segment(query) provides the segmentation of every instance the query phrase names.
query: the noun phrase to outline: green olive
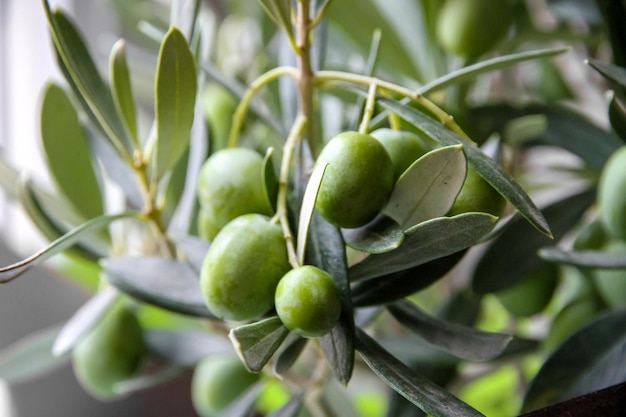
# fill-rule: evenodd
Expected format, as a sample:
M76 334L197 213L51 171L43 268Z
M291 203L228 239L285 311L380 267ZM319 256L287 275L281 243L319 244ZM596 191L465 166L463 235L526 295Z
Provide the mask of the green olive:
M386 203L392 190L394 182L393 166L390 158L382 144L370 135L353 132L343 132L333 138L327 143L318 157L317 164L328 163L325 173L320 186L316 202L316 208L328 221L340 227L349 228L359 227L371 221L380 211Z
M202 291L209 310L218 317L229 320L244 321L256 318L270 310L273 305L275 288L280 279L290 268L285 241L281 227L277 224L271 223L266 216L255 214L248 214L239 217L226 225L217 235L211 245L203 263L200 281Z
M386 128L382 128L371 132L371 136L377 139L382 144L389 155L394 168L394 180L397 180L413 162L426 153L429 149L425 142L418 136L412 132L404 131L399 131Z
M247 389L259 380L259 374L250 373L236 356L211 356L197 364L192 377L191 388L192 403L197 413L202 417L216 417Z
M622 147L613 153L606 163L602 171L598 186L598 196L599 216L608 233L617 238L626 241L626 147Z
M615 308L620 308L626 306L626 270L622 269L593 269L591 273L595 285L599 293L608 306ZM626 242L616 240L610 242L602 248L605 252L612 253L620 253L626 255Z
M457 196L453 205L448 214L451 216L468 212L483 212L491 214L495 216L500 216L504 210L506 203L505 198L499 193L472 168L468 168L466 178L461 190Z
M104 400L110 400L120 396L113 390L116 384L134 376L140 369L145 350L142 328L134 313L124 305L117 305L105 315L101 322L89 333L80 342L74 349L72 353L73 368L76 376L83 388L95 397Z
M547 306L552 299L558 283L558 267L554 264L544 262L539 269L518 284L512 287L496 293L496 296L506 309L513 315L519 317L527 317L542 312Z
M233 116L237 106L237 102L235 98L226 88L219 84L214 82L207 82L202 92L201 97L205 116L210 132L210 140L211 148L215 151L226 148L230 131Z
M211 155L204 164L201 170L198 187L198 196L200 204L206 215L214 226L219 230L232 220L244 214L253 213L271 215L272 211L267 196L263 176L263 159L260 154L250 149L244 148L229 148L217 152Z
M341 310L341 305L339 289L331 275L316 267L307 265L296 268L288 272L279 282L275 295L275 303L277 314L285 326L290 330L304 337L318 337L324 335L334 327L338 320Z
M441 46L447 51L468 58L475 58L490 50L501 40L505 37L514 17L514 8L511 1L507 0L445 0L439 12L436 24L436 34Z

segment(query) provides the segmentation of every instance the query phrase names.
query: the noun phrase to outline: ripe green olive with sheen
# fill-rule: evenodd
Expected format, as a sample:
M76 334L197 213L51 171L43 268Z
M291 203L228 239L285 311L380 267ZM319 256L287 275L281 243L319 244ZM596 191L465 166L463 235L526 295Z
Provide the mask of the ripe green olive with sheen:
M214 153L204 163L200 173L198 188L198 198L205 215L214 227L219 230L232 220L244 214L253 213L272 215L272 210L267 197L263 177L263 159L261 155L251 149L243 148L229 148Z
M209 310L219 318L237 321L244 321L257 318L272 308L276 286L283 275L290 269L285 240L280 226L270 222L268 217L257 214L248 214L239 217L226 225L217 235L213 241L205 258L202 268L200 282L202 292Z
M504 210L506 203L506 199L497 191L472 168L470 167L467 171L466 179L449 212L448 215L451 216L468 212L483 212L491 214L495 216L500 216Z
M307 265L289 271L280 281L276 290L275 303L277 314L285 326L290 330L304 337L318 337L324 335L334 327L338 320L341 310L341 305L339 289L331 275L316 267Z
M343 132L330 140L322 150L316 164L329 163L320 186L315 206L322 216L335 225L346 228L353 228L365 225L377 215L386 203L392 190L394 182L394 170L391 159L382 144L370 135L353 132Z
M384 147L391 159L394 170L394 180L397 180L404 172L410 166L420 157L426 153L429 149L425 142L418 136L412 132L404 131L399 131L386 128L381 128L370 133L370 135L379 141Z
M211 356L196 365L191 384L191 394L193 407L201 417L216 417L247 389L259 380L259 374L250 373L236 356Z
M114 390L115 384L133 377L141 367L145 349L142 328L134 313L125 306L117 305L107 313L100 323L75 347L72 353L73 368L76 376L82 387L93 396L102 400L110 400L120 396Z
M475 58L492 49L506 34L513 20L514 12L512 1L506 0L445 0L439 12L436 24L436 35L441 45L446 51L468 58Z
M598 186L598 195L599 217L607 232L611 235L625 242L626 240L626 145L613 153L606 163L602 171Z

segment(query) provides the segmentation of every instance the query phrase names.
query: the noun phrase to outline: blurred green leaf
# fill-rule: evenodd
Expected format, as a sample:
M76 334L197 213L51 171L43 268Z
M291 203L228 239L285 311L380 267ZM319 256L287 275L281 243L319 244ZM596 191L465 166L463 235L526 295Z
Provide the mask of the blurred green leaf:
M156 144L153 169L157 178L161 178L166 172L173 168L189 147L191 136L191 129L194 117L195 102L197 86L195 60L184 36L177 28L171 27L162 43L159 54L156 81L156 102L155 106L156 128Z
M140 300L177 313L201 317L214 318L207 307L201 292L198 273L189 265L175 260L156 257L120 257L101 260L106 280L124 292Z
M282 407L278 410L269 415L268 417L296 417L299 413L302 407L304 400L304 395L300 394L292 396L290 400Z
M343 229L342 233L347 245L354 249L367 253L374 254L384 253L398 248L404 240L405 236L401 227L391 218L381 214L365 226L353 229Z
M626 309L609 313L594 320L568 339L555 351L549 356L528 388L522 410L525 412L540 408L571 398L599 390L626 380L626 368L615 364L623 364L626 347Z
M114 287L106 287L95 295L76 311L73 315L60 330L52 348L52 353L57 356L61 356L71 351L90 330L94 328L109 309L119 298L119 293Z
M626 269L626 252L609 252L598 250L584 250L580 251L572 250L566 250L556 247L546 247L539 250L539 256L547 261L587 268L616 269Z
M370 368L384 381L392 388L427 413L435 417L460 417L483 416L482 414L457 398L446 390L438 386L420 374L403 363L387 351L373 339L361 330L357 328L357 349Z
M551 236L550 228L544 217L531 199L509 174L505 171L492 159L487 156L475 145L464 140L443 125L424 114L410 107L389 99L379 98L378 103L389 110L397 114L428 136L445 145L452 145L463 144L468 163L473 168L490 184L517 208L524 217L540 231L546 235Z
M174 0L171 2L170 17L170 26L176 27L185 35L187 39L192 39L194 32L199 11L200 11L200 0Z
M295 43L292 22L292 13L290 0L259 0L261 4L267 13L278 26L282 28L290 39Z
M124 40L118 40L114 45L111 52L110 61L110 75L112 87L113 98L117 109L123 120L125 125L129 132L135 146L139 148L139 141L137 123L137 117L135 103L129 70L126 57L126 44Z
M82 37L75 26L61 10L51 10L47 0L42 0L50 28L52 38L62 70L86 111L96 126L100 127L119 154L128 161L132 161L132 143L116 108L110 89L101 77Z
M47 246L29 257L12 265L0 268L0 283L6 283L16 278L31 268L43 262L73 245L78 241L87 238L90 233L107 226L114 221L127 218L137 218L141 216L140 213L132 212L128 212L114 215L103 215L95 218L74 229L52 242Z
M169 330L163 330L151 329L145 331L144 335L147 348L151 353L173 365L183 367L191 367L205 358L214 355L219 354L232 353L234 348L221 336L202 331L181 329Z
M467 165L462 145L453 145L436 149L425 154L416 161L404 172L395 185L392 194L382 212L396 221L404 229L408 228L429 219L444 216L451 208L465 180Z
M103 200L99 183L96 177L86 133L80 122L79 117L70 99L62 88L54 84L49 84L45 90L41 113L41 136L49 170L61 192L65 195L75 208L87 219L103 214Z
M603 63L600 61L595 59L589 58L585 62L601 74L605 78L610 82L622 92L626 92L626 69L615 65Z
M282 323L278 317L274 316L254 323L239 326L230 330L229 337L249 371L254 372L260 372L280 346L290 332Z
M181 376L185 371L187 370L178 366L167 365L166 367L150 373L144 374L116 383L113 387L113 391L118 395L129 395L139 391L142 391L161 386Z
M612 98L609 104L608 113L609 118L613 131L623 140L621 141L626 141L626 94L616 94Z
M479 261L473 273L472 284L473 289L479 293L485 293L494 292L514 285L531 273L537 270L543 261L537 256L537 252L540 248L551 245L553 241L545 236L536 233L524 219L518 217L510 221L504 231L494 239ZM554 237L557 241L576 224L595 199L595 191L586 190L581 193L570 196L554 203L544 208L543 212L552 228Z
M404 242L398 249L383 254L371 255L349 269L350 280L354 281L378 277L411 268L435 259L443 257L467 248L475 244L487 233L493 228L497 218L485 213L466 213L451 217L441 217L425 221L407 230Z
M358 281L352 285L353 304L358 307L371 306L389 303L406 297L429 286L447 274L461 259L467 251L463 250L444 257L438 258L433 260L405 270L380 276L376 278Z
M219 413L216 417L248 417L255 406L260 395L264 385L261 383L255 383L240 395L227 407Z
M314 211L317 197L324 173L329 163L325 164L319 164L315 166L306 186L300 209L298 224L297 239L297 258L299 263L303 265L309 229Z
M416 90L417 94L424 95L441 89L451 85L458 84L473 79L482 74L498 70L499 69L508 67L520 62L555 56L569 51L571 47L555 47L543 49L522 52L498 57L486 60L451 72L430 82Z
M429 343L450 353L462 359L477 361L482 361L492 359L502 353L512 339L512 335L486 332L471 327L445 321L430 316L408 301L400 301L387 307L388 311L402 324L417 334Z
M265 187L265 193L267 200L268 206L275 210L279 185L279 181L274 168L274 148L268 148L264 157L263 166L263 183Z
M37 377L48 371L52 370L58 367L66 361L64 358L57 357L52 354L51 349L53 343L60 329L56 326L51 328L39 331L29 335L6 347L0 353L0 379L10 383L18 382Z
M327 334L322 337L320 341L323 351L336 377L342 384L347 385L352 375L355 355L354 350L354 334L355 328L351 294L347 273L345 246L341 233L338 228L328 222L319 213L314 212L308 239L306 261L329 273L335 280L340 291L341 303L341 313L337 325Z

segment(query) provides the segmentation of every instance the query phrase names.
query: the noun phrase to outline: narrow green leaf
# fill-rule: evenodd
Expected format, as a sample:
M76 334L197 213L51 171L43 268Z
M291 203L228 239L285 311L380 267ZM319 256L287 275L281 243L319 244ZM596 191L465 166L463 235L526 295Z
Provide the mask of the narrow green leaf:
M552 262L586 268L613 269L626 269L626 252L617 253L611 252L588 250L583 251L565 250L557 247L541 248L538 255L543 259Z
M622 140L622 141L626 141L626 91L625 94L614 94L614 95L609 104L608 114L612 129Z
M543 247L552 245L553 241L545 236L539 234L523 219L518 217L511 220L504 229L492 242L479 261L473 273L472 284L474 291L482 294L501 290L513 286L538 268L543 261L537 255L537 251ZM585 190L583 192L567 197L548 206L543 209L544 214L552 226L554 237L557 241L577 223L585 212L595 201L595 191ZM515 264L515 268L510 267Z
M107 281L124 292L144 302L158 306L171 311L187 315L203 317L214 318L206 306L200 287L198 273L189 265L175 260L156 257L122 257L105 259L101 261Z
M279 183L274 167L273 161L274 151L273 147L268 148L264 157L263 166L263 183L265 186L265 195L267 199L268 207L271 207L273 211L276 209L276 205L278 190Z
M501 354L512 339L512 336L507 334L486 332L467 326L441 320L428 315L412 303L408 301L400 301L387 307L388 311L402 324L417 334L429 343L463 359L477 361L489 360Z
M465 180L467 165L462 145L453 145L436 149L425 154L412 164L402 175L397 182L387 205L383 208L382 212L396 221L404 230L428 219L444 216L451 208Z
M556 47L529 51L502 56L486 60L451 72L430 82L416 90L416 94L424 95L439 90L448 86L471 80L482 74L498 70L499 69L509 67L517 63L532 60L551 57L565 53L570 51L571 47Z
M374 254L378 254L388 252L397 249L403 242L405 237L402 227L391 218L381 214L368 224L359 228L353 229L343 229L342 233L347 245L354 249L367 253Z
M384 254L372 255L350 268L349 272L350 280L353 281L378 277L411 268L435 259L443 257L467 248L475 244L494 227L497 217L484 213L466 213L451 217L440 217L423 222L406 231L406 236L404 242L398 249Z
M97 325L102 317L119 298L119 293L114 287L106 287L95 295L76 311L67 323L61 328L52 348L52 353L57 356L61 356L71 351L89 331Z
M243 393L233 400L231 404L219 413L216 417L249 417L257 402L257 400L264 386L262 382L254 384L244 391Z
M608 387L624 381L626 377L626 368L620 365L624 360L624 352L626 348L626 335L623 330L626 326L626 310L621 310L606 314L592 321L568 339L554 352L547 359L531 383L524 400L523 411L529 411Z
M259 0L261 4L270 17L282 28L290 39L295 43L294 33L293 33L291 4L290 0Z
M142 214L134 212L129 212L125 213L112 215L103 215L95 218L74 229L52 242L46 247L27 258L14 264L0 268L0 283L6 283L16 278L23 273L73 245L78 241L87 238L89 234L108 225L117 220L131 218L139 218Z
M126 45L124 40L119 40L114 45L111 52L110 61L110 73L114 103L125 124L136 147L140 146L138 133L136 108L129 70L126 57Z
M621 89L626 89L626 68L623 68L616 65L607 64L595 59L589 58L584 62L593 68L601 74L605 78L616 86Z
M29 335L6 347L0 353L0 379L10 383L23 381L31 378L35 378L48 371L52 370L65 363L65 359L54 356L51 352L51 347L60 329L56 326Z
M232 346L222 337L211 333L193 330L178 329L174 330L165 330L151 329L144 332L144 335L147 348L151 353L173 365L181 367L191 367L205 358L214 355L227 353L232 354Z
M463 257L466 251L463 250L444 257L439 258L405 270L389 274L382 275L378 277L356 282L352 287L353 302L356 307L374 306L393 302L409 296L412 294L429 286L446 275Z
M103 214L103 200L99 184L94 169L86 132L81 124L76 110L63 89L55 84L49 84L45 90L41 113L41 136L49 170L61 192L65 195L79 213L88 219Z
M250 372L260 372L283 342L289 333L289 331L282 323L278 317L274 316L257 322L233 328L230 332L229 336L237 352Z
M278 410L270 414L268 417L296 417L299 413L302 407L304 400L304 394L299 394L293 396L285 405Z
M59 10L51 10L47 0L42 0L50 28L52 38L57 54L61 68L89 116L111 142L119 154L127 160L132 160L132 143L117 110L110 90L101 77L82 37L73 23Z
M314 211L317 197L324 173L329 163L324 164L318 164L312 172L306 187L302 201L298 223L297 242L297 258L300 264L304 264L304 259L309 229Z
M446 390L438 386L400 361L381 346L373 339L360 329L357 329L357 349L369 367L384 381L393 389L425 412L435 417L472 417L484 416L479 412L454 396Z
M156 103L155 107L156 127L156 144L153 168L157 178L161 178L166 172L172 168L189 147L194 116L194 111L197 85L195 61L192 53L183 34L173 26L168 32L161 46L159 54L156 81Z
M296 361L304 349L309 340L309 339L301 337L292 332L287 338L283 344L280 351L277 354L273 370L275 374L280 375L286 373Z
M338 324L327 334L323 336L320 340L323 351L336 377L342 384L347 385L352 375L355 355L354 350L354 334L355 328L351 294L347 273L347 267L345 253L345 246L340 230L328 222L315 211L312 221L308 239L307 262L317 266L326 271L334 278L340 291L341 301L341 312Z
M397 114L428 136L445 145L452 145L463 144L468 163L473 168L489 183L518 209L523 216L536 228L546 235L551 236L550 228L541 212L530 198L508 173L501 168L495 161L487 156L475 145L467 142L438 122L418 111L395 101L383 98L379 98L378 103L389 110Z

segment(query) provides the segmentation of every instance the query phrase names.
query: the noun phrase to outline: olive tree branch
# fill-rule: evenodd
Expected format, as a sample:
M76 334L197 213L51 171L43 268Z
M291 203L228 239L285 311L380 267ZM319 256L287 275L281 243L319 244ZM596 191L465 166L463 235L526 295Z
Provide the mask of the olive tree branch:
M403 96L419 104L436 116L440 123L456 133L463 138L473 143L471 139L458 125L452 116L424 96L409 89L396 84L379 79L375 77L338 71L323 70L325 71L318 71L315 75L315 81L317 85L322 85L325 83L337 81L360 85L369 86L375 83L380 89Z
M281 66L270 70L261 75L250 84L244 93L234 113L228 143L230 148L237 146L239 136L249 108L251 101L261 88L267 84L283 76L290 76L295 79L297 76L296 68L288 66Z

